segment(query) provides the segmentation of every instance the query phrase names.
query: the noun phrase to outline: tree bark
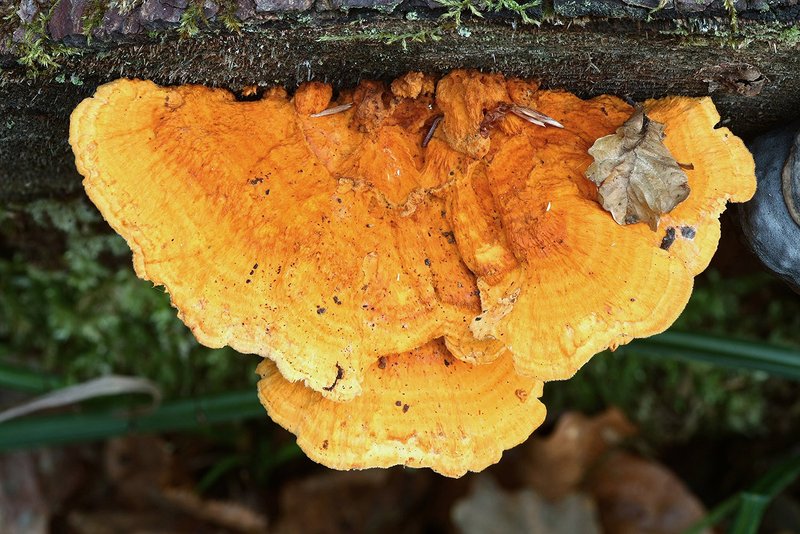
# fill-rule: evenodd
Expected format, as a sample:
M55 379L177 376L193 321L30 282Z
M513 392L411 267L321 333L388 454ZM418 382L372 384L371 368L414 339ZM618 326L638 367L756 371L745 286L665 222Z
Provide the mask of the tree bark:
M726 125L746 137L799 117L800 104L800 7L795 0L760 0L736 3L738 28L720 0L668 0L660 11L656 0L553 0L527 12L538 24L524 24L517 13L486 13L482 19L464 14L458 29L436 1L358 0L221 0L218 5L206 0L197 36L183 36L193 0L138 0L125 16L115 9L104 10L89 42L82 33L91 0L62 0L50 11L51 0L17 0L0 48L0 202L71 194L81 190L68 142L69 114L80 100L91 95L98 85L120 77L146 78L161 84L203 84L238 91L248 85L294 87L310 78L330 82L336 87L351 86L364 78L390 79L409 70L441 73L456 68L474 68L539 79L546 87L566 89L583 97L609 93L639 100L671 94L712 95ZM31 52L30 42L40 13L45 47L67 46L73 55L60 57L58 67L35 71L18 63L21 55ZM243 23L241 34L223 27L223 15Z

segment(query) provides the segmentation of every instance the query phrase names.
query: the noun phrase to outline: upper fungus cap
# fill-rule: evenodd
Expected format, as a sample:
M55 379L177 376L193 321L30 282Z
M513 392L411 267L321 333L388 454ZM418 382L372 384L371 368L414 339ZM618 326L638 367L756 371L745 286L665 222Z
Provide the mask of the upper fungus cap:
M480 360L485 347L492 358L498 353L497 343L473 340L467 326L480 307L475 278L460 259L446 212L445 200L428 192L445 180L438 178L439 168L451 162L427 159L420 142L433 111L430 93L414 99L395 97L381 84L364 83L354 95L358 105L351 111L321 119L309 115L327 104L331 88L321 84L308 84L289 102L282 91L273 91L257 102L237 102L229 92L196 86L163 88L146 81L119 80L101 87L73 111L70 138L87 193L111 225L130 243L138 276L165 286L182 319L202 343L215 348L227 344L240 351L271 357L289 380L301 380L327 397L342 400L358 395L365 368L382 354L406 351L443 336L469 351L459 356Z

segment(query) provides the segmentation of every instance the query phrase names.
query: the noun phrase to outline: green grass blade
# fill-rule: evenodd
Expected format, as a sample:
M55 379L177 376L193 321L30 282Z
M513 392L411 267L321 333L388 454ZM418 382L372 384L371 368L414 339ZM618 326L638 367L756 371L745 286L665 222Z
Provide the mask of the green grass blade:
M683 532L683 534L699 534L712 526L717 524L728 516L733 514L740 505L740 495L736 494L721 503L708 513L705 517Z
M771 500L765 495L754 494L749 492L742 492L740 500L741 504L739 511L730 531L730 534L757 534L763 515Z
M254 390L193 399L165 402L157 409L145 415L122 415L111 413L64 414L25 418L0 424L0 450L7 450L96 440L133 432L159 432L198 429L212 424L233 422L256 417L266 417L266 412L259 403Z
M0 360L0 388L27 393L45 393L49 391L65 385L63 380L58 377L45 372L41 372L10 365Z
M677 358L700 361L731 368L759 370L789 379L800 380L800 350L778 347L762 343L680 332L666 332L649 338L636 340L627 345L619 347L619 351L629 351L649 356Z
M714 525L733 513L738 507L738 512L730 530L731 534L755 534L758 530L763 515L772 500L797 479L800 474L800 456L794 456L772 468L755 483L750 489L741 492L729 498L709 512L707 516L687 530L683 534L698 534L705 529Z
M751 488L750 492L767 496L771 500L779 494L800 476L800 456L795 456L774 467L765 475Z

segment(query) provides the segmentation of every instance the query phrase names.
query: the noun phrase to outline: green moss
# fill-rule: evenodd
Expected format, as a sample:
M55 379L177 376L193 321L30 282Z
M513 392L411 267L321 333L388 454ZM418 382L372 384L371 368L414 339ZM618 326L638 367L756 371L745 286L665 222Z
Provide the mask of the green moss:
M23 23L21 27L23 32L20 42L12 42L9 33L8 42L9 48L18 57L17 62L25 67L29 76L35 77L44 71L50 72L60 67L63 60L69 56L79 54L76 49L62 44L53 42L48 35L47 25L60 1L56 0L47 8L41 10L29 23ZM12 25L17 17L15 10L8 13L3 14L4 23Z
M738 50L761 46L768 47L772 50L786 50L796 48L800 42L800 28L784 23L777 22L769 23L761 22L754 24L733 24L723 20L706 20L701 22L686 20L676 20L670 29L659 30L661 34L683 36L682 45L688 47L709 47L730 48Z
M114 8L121 14L127 14L131 12L143 2L143 0L108 0L108 8Z
M219 3L219 9L216 19L229 31L237 33L241 33L242 23L236 16L237 6L236 0L221 0Z
M335 41L368 41L379 42L389 45L399 43L405 51L409 42L416 42L439 41L445 32L457 32L463 37L468 37L472 34L463 26L462 15L467 14L483 19L484 13L491 12L509 11L517 15L524 24L532 24L539 25L541 21L531 18L527 11L540 5L540 0L535 0L525 3L520 3L515 0L482 0L478 1L470 0L436 0L436 2L447 10L436 21L435 26L418 30L399 33L393 33L374 30L333 35L326 35L319 38L318 42ZM406 20L413 23L419 18L416 13L412 12L406 15Z
M723 0L723 4L730 17L730 21L731 27L735 33L738 29L738 18L736 9L734 4L734 0Z
M200 32L201 28L208 28L208 22L203 9L203 0L191 0L181 17L177 31L181 37L194 37Z
M106 13L110 6L107 0L91 0L87 6L87 7L82 18L82 33L86 36L88 41L91 41L92 35L95 29L99 27Z
M458 28L461 24L461 17L463 13L468 13L477 17L482 18L484 13L507 11L514 13L520 18L523 23L530 24L538 24L541 22L532 18L528 15L527 11L540 5L540 0L533 0L524 3L520 3L515 0L482 0L478 1L470 0L436 0L437 3L447 9L446 13L440 17L441 21L452 19Z
M777 38L781 44L792 47L797 46L800 42L800 27L794 26L782 30L778 32Z
M407 50L409 42L423 43L429 41L439 41L442 36L441 34L442 30L438 27L427 28L409 32L399 33L382 32L377 30L372 30L365 32L356 32L347 34L333 35L324 35L317 40L320 42L334 42L338 41L353 42L363 41L380 42L390 45L400 43L403 49Z

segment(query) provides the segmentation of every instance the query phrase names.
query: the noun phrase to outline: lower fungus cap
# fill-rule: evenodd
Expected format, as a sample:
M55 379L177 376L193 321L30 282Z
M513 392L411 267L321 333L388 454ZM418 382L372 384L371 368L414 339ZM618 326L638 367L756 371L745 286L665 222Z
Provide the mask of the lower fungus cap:
M382 356L369 368L362 386L362 394L349 402L335 402L300 384L287 381L268 359L259 364L259 397L272 419L297 435L299 445L309 457L327 466L339 469L357 469L403 465L411 467L429 467L446 476L460 476L469 471L480 471L499 460L502 452L524 441L544 420L546 407L538 400L542 393L542 382L515 374L511 355L507 353L491 364L473 365L460 361L449 353L440 339L408 352Z

